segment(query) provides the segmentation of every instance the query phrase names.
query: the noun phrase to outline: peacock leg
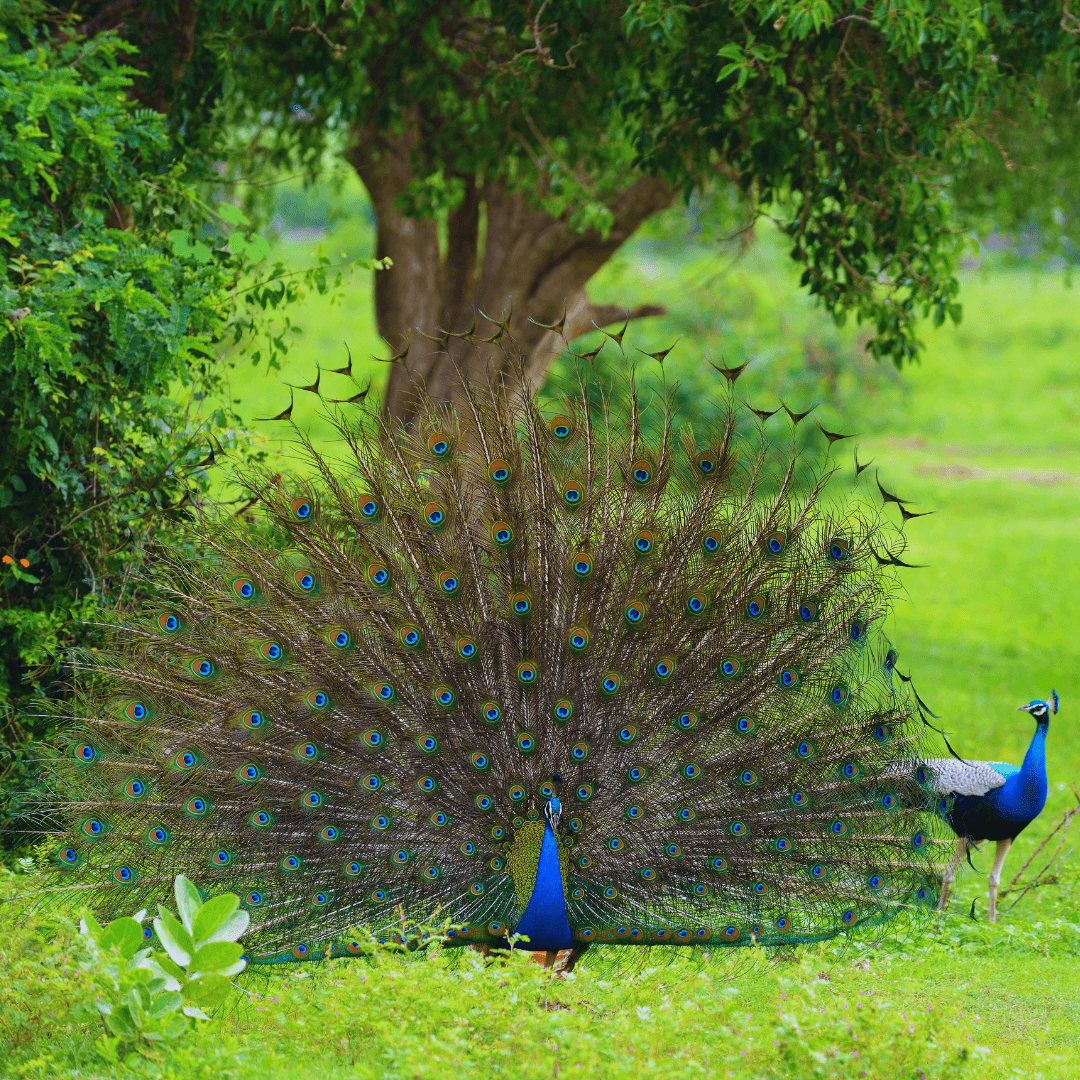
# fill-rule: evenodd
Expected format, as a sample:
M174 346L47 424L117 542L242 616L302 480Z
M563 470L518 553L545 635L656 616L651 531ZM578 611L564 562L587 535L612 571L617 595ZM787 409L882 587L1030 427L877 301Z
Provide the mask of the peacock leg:
M988 890L989 894L988 907L988 922L996 922L997 908L997 893L1004 862L1012 843L1011 839L1007 838L998 841L996 849L994 862L988 878Z
M943 912L946 907L948 898L958 867L966 855L968 844L966 838L958 837L956 847L952 860L943 872L941 896L939 902L938 909Z
M559 973L562 974L567 974L571 972L579 959L589 947L588 942L567 951Z

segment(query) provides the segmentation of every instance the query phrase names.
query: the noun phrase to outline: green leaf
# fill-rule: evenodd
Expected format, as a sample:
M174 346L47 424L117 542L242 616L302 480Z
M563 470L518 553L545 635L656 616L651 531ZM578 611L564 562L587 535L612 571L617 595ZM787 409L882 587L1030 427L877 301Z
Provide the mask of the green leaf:
M174 893L180 918L186 930L191 933L195 916L202 905L202 898L194 884L183 875L177 875L174 884Z
M231 914L239 907L239 898L233 894L222 894L207 901L199 910L194 920L191 931L193 938L197 944L211 939L226 922Z
M183 995L184 1001L200 1008L212 1008L226 1000L231 990L230 980L218 974L206 974L198 979L188 982L183 989Z
M201 944L210 941L236 941L247 931L250 921L250 914L242 908L233 912L215 932L202 939Z
M168 955L176 964L187 967L196 950L188 932L177 919L159 905L159 918L154 920L154 928Z
M233 226L246 226L250 224L248 217L239 208L228 202L222 202L217 207L218 216L227 223Z
M132 918L121 918L110 923L99 939L100 948L107 950L116 949L124 959L131 959L142 947L145 941L142 929L138 922Z
M217 972L232 966L243 956L243 948L240 944L232 942L213 942L200 946L188 966L189 972Z

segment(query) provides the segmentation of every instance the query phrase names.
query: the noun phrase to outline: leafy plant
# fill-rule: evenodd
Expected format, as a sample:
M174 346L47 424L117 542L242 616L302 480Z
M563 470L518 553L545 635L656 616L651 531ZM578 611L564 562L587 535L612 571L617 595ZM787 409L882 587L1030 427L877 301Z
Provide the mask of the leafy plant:
M97 1006L108 1032L95 1043L103 1058L114 1063L132 1054L150 1054L157 1043L182 1037L190 1028L189 1021L208 1020L206 1011L226 1001L231 988L231 978L247 967L239 940L248 927L249 915L239 908L239 897L225 893L204 902L194 884L179 874L173 883L179 919L160 905L152 926L165 951L160 953L145 944L149 931L141 925L146 910L101 926L89 911L82 911L81 928L107 992L98 997Z

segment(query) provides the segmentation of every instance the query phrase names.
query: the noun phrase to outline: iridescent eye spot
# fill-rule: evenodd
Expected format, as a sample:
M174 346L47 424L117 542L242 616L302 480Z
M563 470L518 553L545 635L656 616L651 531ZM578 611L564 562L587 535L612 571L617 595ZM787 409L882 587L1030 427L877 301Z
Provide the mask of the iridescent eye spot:
M360 739L363 745L370 749L377 749L381 747L385 740L383 734L377 729L367 729L361 733Z
M917 896L919 900L926 900L930 892L925 887L921 887L917 892Z
M568 822L568 827L571 832L577 834L583 829L583 822L581 818L575 817L571 817Z
M695 763L689 763L683 766L682 771L683 776L687 779L696 779L700 776L702 771L700 766Z
M520 617L524 617L530 613L532 609L532 597L527 593L523 592L519 592L511 595L511 607L514 614Z
M197 796L190 798L185 807L186 812L195 816L203 816L209 809L209 804L202 798Z
M889 810L893 809L896 804L896 799L894 795L890 793L886 793L882 798L881 802L884 809Z
M676 722L678 727L687 731L695 729L698 725L700 721L699 715L694 712L684 712L678 717Z
M638 805L631 805L626 808L624 812L625 815L629 820L634 821L641 819L644 815L644 811L642 807Z
M141 797L146 794L146 786L140 779L133 777L126 782L124 788L125 793L128 797L136 799Z
M96 751L92 744L86 743L77 745L74 749L73 755L76 760L84 764L88 764L94 761L97 755Z
M722 677L730 679L735 677L740 674L743 668L743 664L741 660L737 658L727 658L721 661L719 671Z
M652 463L644 459L640 459L631 465L631 474L634 482L640 486L647 484L652 479L653 473Z
M92 837L99 837L104 831L104 825L99 819L88 819L81 827L82 834Z
M247 905L254 907L259 906L264 900L263 894L258 891L251 891L244 898Z
M538 676L538 667L531 661L526 660L518 663L516 667L516 673L519 683L525 686L529 686L535 683Z
M646 609L644 602L631 601L625 608L625 617L628 623L635 625L639 624L645 619Z
M172 634L177 632L181 629L181 625L180 621L176 615L172 613L165 613L158 616L157 621L158 626L166 633Z
M555 703L552 710L555 721L559 724L564 724L572 717L574 709L572 702L567 699L561 699Z
M435 736L431 734L426 734L417 737L416 742L422 753L429 754L436 753L439 749L439 743Z
M925 834L918 832L912 836L912 843L915 848L918 849L922 848L926 842Z
M476 852L476 845L470 841L465 841L459 846L459 850L463 855L470 856L474 855Z
M390 583L390 576L388 568L382 563L375 562L370 564L367 568L366 573L366 578L371 585L378 589L382 589L388 587Z
M441 504L432 502L426 505L424 509L424 515L425 523L431 528L436 529L441 527L445 523L446 517L446 513L445 509Z
M416 781L416 785L419 790L425 793L431 793L437 790L438 785L435 779L430 776L423 776ZM374 790L382 784L382 779L378 777L370 778L365 778L366 785L370 790ZM371 782L372 778L377 782L373 788Z
M816 864L811 867L811 876L815 878L823 878L826 874L826 868L820 864Z
M849 831L846 823L841 820L836 820L831 824L830 829L833 836L840 837L846 835Z
M498 521L492 524L490 534L493 541L500 547L506 547L512 542L514 534L512 528L505 522Z
M708 605L708 595L702 592L698 592L690 595L687 600L686 608L689 615L700 615L705 611Z
M763 598L755 597L748 601L746 609L748 618L758 618L764 613L765 605Z
M845 540L835 539L829 544L829 557L835 561L843 561L849 556L849 546Z
M638 872L641 878L646 881L650 881L654 879L656 875L655 870L651 867L644 867Z
M441 590L445 593L451 595L455 594L458 590L460 586L460 581L457 575L450 571L442 571L438 577L438 583Z
M251 730L256 730L263 726L264 722L264 718L260 711L252 710L244 714L241 720L241 725Z
M857 764L849 761L842 766L842 770L844 777L849 779L857 777L859 774L859 768Z
M510 466L504 461L497 459L492 461L489 467L489 476L492 481L499 485L505 484L510 478L511 474Z
M428 444L429 452L436 457L443 457L450 451L450 443L449 439L446 435L437 432L429 437Z
M410 624L401 627L398 631L398 638L400 643L407 649L414 649L419 647L422 642L421 634L418 628Z
M393 685L388 683L378 683L373 688L373 692L376 698L385 703L393 701L396 695L395 689Z
M373 519L378 516L378 502L373 498L367 498L361 498L359 505L360 512L363 518Z
M387 896L385 890L379 889L375 889L370 895L371 900L375 903L381 903L385 901Z
M250 817L249 820L252 825L257 828L266 828L272 824L272 816L265 810L255 811Z
M434 699L436 703L440 708L447 709L452 708L456 703L456 695L453 689L447 686L438 686L433 692Z
M254 595L255 590L254 584L250 579L244 578L240 578L233 581L232 588L237 597L243 600L251 599Z
M589 755L589 744L583 741L574 744L571 748L570 753L573 760L578 762L586 760Z
M714 871L721 872L728 870L728 861L722 857L716 857L711 861L711 866Z
M842 917L842 921L846 924L850 924L854 919L854 911L848 910L843 913Z
M477 881L470 884L469 890L471 895L476 896L482 896L485 891L485 885L481 882Z
M753 890L755 894L760 895L764 894L767 890L765 883L759 881L753 884Z
M634 537L634 546L635 550L638 555L647 555L653 550L654 542L653 534L647 530L642 530Z
M758 780L758 776L754 770L746 769L740 775L740 780L744 785L749 786L756 784Z
M618 731L617 736L618 741L625 745L631 745L636 739L638 734L638 730L635 725L625 725Z
M576 576L583 579L589 577L593 568L593 564L591 559L583 555L578 555L573 563L573 570Z
M62 864L69 867L77 865L80 860L80 855L74 848L66 847L59 851L58 858Z
M502 715L502 711L500 707L496 702L490 701L486 701L481 706L481 716L484 722L490 725L496 725L500 722Z
M470 756L470 761L473 767L479 771L486 771L489 767L489 760L486 755L480 752L475 752ZM480 808L487 809L487 805Z
M581 627L575 627L570 630L568 637L568 643L571 649L576 652L581 652L587 649L590 643L591 636L587 628Z
M808 802L808 798L805 793L796 790L791 797L791 802L796 806L805 806Z
M628 770L626 775L628 780L632 783L636 783L645 779L647 775L647 769L642 766L633 766Z
M781 532L774 532L766 537L764 541L764 547L767 554L774 557L782 553L786 547L787 539L786 535Z
M322 795L317 791L307 791L301 798L301 804L305 807L311 809L319 807L323 801Z
M929 778L928 771L925 766L920 765L916 768L915 773L916 779L918 783L923 784L927 783Z
M280 644L275 641L265 641L259 647L259 653L263 659L272 662L280 660L283 655L283 650Z
M314 575L309 571L303 570L299 570L294 573L294 580L297 586L303 591L307 592L314 589L316 582Z
M575 796L578 800L583 802L587 801L592 797L593 791L592 785L588 784L582 784L575 790Z
M378 831L383 831L389 828L391 823L390 818L384 814L378 814L371 821L371 827Z
M574 428L572 420L563 414L559 414L552 419L549 425L549 429L554 438L560 441L564 441L568 439L573 432Z
M564 500L569 506L574 507L581 503L584 493L581 487L575 483L569 483L562 490L562 496Z
M130 868L122 866L114 870L112 875L115 881L122 884L130 884L134 879L134 873Z
M608 696L615 695L621 689L621 676L617 673L609 672L601 679L601 688L603 693Z
M683 807L678 810L677 815L678 819L682 822L687 823L693 822L697 816L695 811L689 807Z
M198 763L198 760L194 752L189 751L183 751L176 756L174 763L177 768L184 770L189 770L195 768Z
M723 542L722 534L716 531L710 531L703 534L702 545L705 555L712 555L719 551Z
M675 668L675 661L671 658L665 658L658 661L654 666L653 673L655 678L659 681L666 681L674 674Z
M800 620L805 623L811 623L816 620L818 613L818 608L815 603L808 601L800 605L799 614Z
M840 685L833 688L831 692L831 700L834 705L839 706L846 704L848 699L848 691L845 686Z
M230 853L224 849L219 849L213 853L211 860L213 864L218 867L223 867L228 865L232 860Z
M699 473L704 476L710 476L716 471L718 462L716 456L710 451L703 451L698 453L695 459L696 466Z
M730 831L733 835L738 836L745 834L746 828L742 822L735 822L730 825Z
M545 783L540 786L539 791L540 797L547 799L552 798L555 794L555 787L550 783Z
M330 639L335 648L343 649L347 648L350 642L350 637L347 631L341 629L331 632Z
M754 721L748 717L741 717L736 720L735 727L740 734L748 734L752 732L756 726Z
M860 620L856 620L851 623L849 634L852 641L857 642L861 641L864 635L865 630L865 626Z
M626 847L625 841L621 838L615 837L609 839L607 842L607 846L610 851L617 853L622 852Z
M780 686L786 689L791 689L797 687L801 680L800 674L795 669L787 668L782 671L777 679Z
M789 850L791 846L790 841L785 838L777 838L775 846L778 851L785 852Z
M210 677L213 673L213 663L207 658L198 658L190 662L189 669L196 677L204 679Z
M889 728L886 725L880 724L874 727L873 735L875 739L880 742L887 742L891 733Z
M313 512L313 506L311 501L304 497L298 497L293 499L290 505L293 518L300 521L304 521L310 518Z
M803 741L796 746L796 754L802 758L808 758L813 756L814 748L812 743Z
M780 916L775 923L777 929L786 930L790 924L790 920L785 916Z
M518 749L523 753L528 754L532 753L536 747L536 741L533 735L528 732L523 731L518 733L516 741Z
M125 716L134 723L141 723L148 717L148 710L145 704L140 701L136 700L127 703L123 711Z
M519 802L525 799L527 794L524 788L520 785L512 785L508 790L508 797L511 802Z

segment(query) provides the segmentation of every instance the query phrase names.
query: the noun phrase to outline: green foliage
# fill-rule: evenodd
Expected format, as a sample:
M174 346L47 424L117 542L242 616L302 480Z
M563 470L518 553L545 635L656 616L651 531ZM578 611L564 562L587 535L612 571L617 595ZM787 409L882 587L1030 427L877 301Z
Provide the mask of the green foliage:
M583 229L609 230L612 200L644 174L660 175L687 192L718 176L740 189L751 214L774 217L812 295L840 322L850 315L872 326L870 350L899 364L917 355L916 320L960 320L954 267L972 218L957 217L951 179L969 163L1000 156L993 116L1035 95L1044 66L1070 79L1079 59L1055 1L995 0L989 4L866 5L844 0L749 0L693 5L654 0L607 6L581 0L478 2L448 7L410 0L382 4L375 19L359 4L325 7L302 0L221 0L208 8L196 42L199 76L180 87L176 113L192 131L220 115L234 133L233 168L248 181L255 161L318 173L358 141L402 138L412 178L398 208L418 218L444 214L460 202L467 183L492 180L530 193L538 207ZM1062 157L1072 168L1074 149L1060 140ZM246 188L253 202L267 189ZM1042 165L1025 154L1022 168Z
M247 966L238 940L248 927L249 914L239 909L239 897L226 893L204 902L192 882L178 874L174 888L179 920L159 905L153 926L164 953L144 947L143 912L115 920L103 928L89 911L83 910L80 928L89 948L92 970L104 988L95 1001L108 1033L97 1040L98 1051L105 1060L115 1063L134 1054L151 1055L156 1044L181 1037L191 1029L187 1020L208 1020L206 1011L224 1003L231 993L231 979Z
M208 471L214 449L245 459L257 455L225 392L229 367L221 355L243 343L252 362L276 367L293 342L289 315L275 316L310 289L325 294L339 287L343 275L324 255L296 273L269 259L271 249L239 209L227 203L209 207L159 115L135 106L127 97L136 71L123 63L130 48L111 35L85 40L56 34L42 8L26 3L0 9L0 363L4 376L0 430L6 453L0 467L0 511L6 523L0 583L0 704L30 711L32 696L63 693L63 661L72 645L94 643L94 623L131 602L149 546L176 539L178 519L221 496ZM27 778L24 768L8 759L8 783ZM17 810L0 809L4 825ZM7 742L20 741L13 725Z

